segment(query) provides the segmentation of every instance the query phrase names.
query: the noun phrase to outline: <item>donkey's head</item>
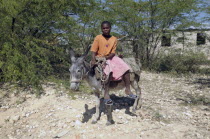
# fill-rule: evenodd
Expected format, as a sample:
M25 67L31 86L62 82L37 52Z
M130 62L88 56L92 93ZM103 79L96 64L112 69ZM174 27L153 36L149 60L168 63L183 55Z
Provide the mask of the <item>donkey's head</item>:
M89 46L85 53L84 55L83 53L83 55L79 57L75 57L75 53L73 49L71 47L70 51L70 55L71 63L72 63L70 69L69 67L70 75L70 89L74 90L78 90L79 88L79 86L86 73L85 73L86 71L84 63L85 58L87 55L90 48Z

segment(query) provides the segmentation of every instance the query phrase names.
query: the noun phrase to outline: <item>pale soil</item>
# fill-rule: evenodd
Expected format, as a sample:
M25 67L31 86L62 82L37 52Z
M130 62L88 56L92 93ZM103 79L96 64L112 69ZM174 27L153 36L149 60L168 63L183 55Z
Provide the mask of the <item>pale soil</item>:
M200 79L196 76L185 78L170 77L169 75L144 72L141 75L141 82L143 101L143 107L135 113L129 111L131 100L124 98L124 91L112 92L110 93L117 95L112 97L116 103L114 108L113 117L115 124L110 126L106 126L106 115L102 114L100 120L95 124L91 124L91 119L94 112L94 96L80 93L73 98L68 95L66 90L62 88L58 88L51 84L44 86L46 94L41 96L41 98L37 98L33 95L22 93L17 96L13 95L12 91L1 89L0 94L10 93L9 98L1 99L0 106L0 139L23 139L40 138L45 139L59 137L65 139L96 139L100 138L117 139L122 139L126 138L133 139L137 138L150 139L210 139L210 77L200 77Z

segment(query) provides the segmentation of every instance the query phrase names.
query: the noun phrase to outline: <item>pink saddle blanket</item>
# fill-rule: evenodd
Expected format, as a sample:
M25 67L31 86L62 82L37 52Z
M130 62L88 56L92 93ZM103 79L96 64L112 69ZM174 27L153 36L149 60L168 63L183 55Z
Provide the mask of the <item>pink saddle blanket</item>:
M105 67L104 72L107 76L108 75L112 72L112 77L113 79L111 80L120 80L122 79L122 75L129 70L130 70L130 68L122 59L117 56L114 56L111 60L107 60L106 63L107 65Z

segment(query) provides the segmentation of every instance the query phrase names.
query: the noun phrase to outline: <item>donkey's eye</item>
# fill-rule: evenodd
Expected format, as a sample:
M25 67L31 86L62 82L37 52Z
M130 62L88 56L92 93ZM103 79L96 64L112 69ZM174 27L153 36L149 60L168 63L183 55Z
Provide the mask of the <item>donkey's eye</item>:
M77 70L78 73L82 71L81 70Z

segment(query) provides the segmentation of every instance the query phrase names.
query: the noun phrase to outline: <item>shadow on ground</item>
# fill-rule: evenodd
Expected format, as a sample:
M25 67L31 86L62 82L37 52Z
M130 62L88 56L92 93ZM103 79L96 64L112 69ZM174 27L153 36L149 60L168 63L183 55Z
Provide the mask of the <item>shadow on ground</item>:
M192 83L197 84L199 84L201 89L204 88L210 88L210 79L200 78L197 79L197 80Z
M125 114L127 114L131 116L137 116L137 115L131 112L130 109L133 105L134 103L134 99L129 98L125 97L119 97L113 94L110 96L114 103L113 106L113 110L120 109L118 110L125 109ZM85 106L85 113L84 111L83 116L82 123L88 122L92 117L95 113L96 111L96 107L94 107L90 109L89 108L89 107L86 103ZM101 117L101 112L102 112L106 113L105 108L103 101L105 99L101 98L100 101L100 115ZM100 120L100 117L99 118Z

